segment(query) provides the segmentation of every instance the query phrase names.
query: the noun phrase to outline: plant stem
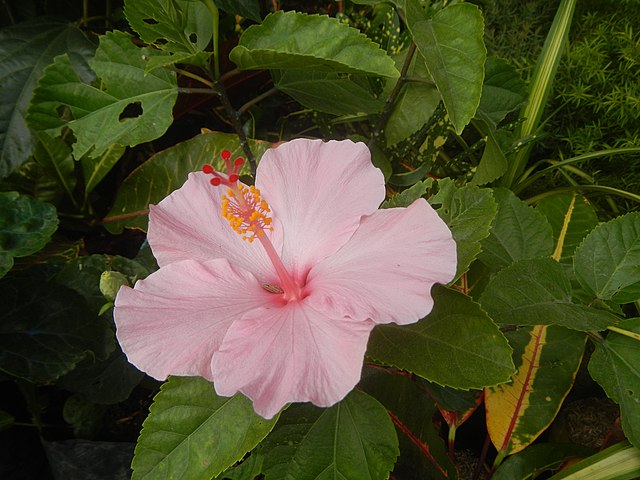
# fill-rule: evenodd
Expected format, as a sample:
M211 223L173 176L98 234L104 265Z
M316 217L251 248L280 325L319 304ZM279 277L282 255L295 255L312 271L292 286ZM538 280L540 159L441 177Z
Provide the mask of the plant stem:
M405 60L399 77L394 88L386 101L378 121L375 126L371 137L367 146L371 149L377 142L387 122L390 117L398 97L407 81L407 73L416 49L416 44L412 41L409 46Z
M215 83L189 71L178 68L173 68L174 71L184 76L188 77L197 81L211 88L215 87Z
M180 93L191 94L205 94L214 95L218 96L220 94L219 90L212 88L194 88L182 87L178 87L178 92Z
M274 87L269 90L255 97L251 100L247 102L238 109L238 114L242 114L252 106L257 103L264 99L277 93L278 89Z
M640 334L635 332L633 332L626 330L614 326L610 326L606 328L609 330L636 340L640 340Z

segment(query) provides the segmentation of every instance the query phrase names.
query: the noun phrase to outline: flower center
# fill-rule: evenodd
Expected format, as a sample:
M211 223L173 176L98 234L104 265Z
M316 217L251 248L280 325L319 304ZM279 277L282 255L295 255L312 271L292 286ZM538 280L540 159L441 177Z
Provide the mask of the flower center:
M227 166L227 175L225 176L215 171L211 165L204 165L201 171L214 177L209 182L215 187L223 185L227 187L226 195L222 195L221 214L229 223L232 229L240 235L242 239L251 243L257 238L264 249L276 272L280 281L280 285L262 284L263 288L271 293L283 295L283 299L287 301L303 299L303 291L288 272L270 240L265 234L266 230L271 230L270 208L266 201L262 200L259 190L253 186L248 187L238 183L240 168L244 160L240 157L231 162L231 152L223 149L221 156Z

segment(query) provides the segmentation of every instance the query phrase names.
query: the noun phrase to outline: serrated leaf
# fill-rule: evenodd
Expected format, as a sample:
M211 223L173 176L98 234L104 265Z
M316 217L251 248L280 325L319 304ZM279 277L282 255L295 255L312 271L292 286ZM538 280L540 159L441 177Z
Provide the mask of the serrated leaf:
M505 333L514 349L514 361L518 370L509 383L487 388L485 394L486 423L489 435L499 454L513 454L524 449L534 441L555 418L565 398L572 386L583 355L586 335L556 326L544 326L540 325L527 329L521 329Z
M349 480L386 480L398 455L398 442L393 425L384 407L371 397L361 391L353 391L338 404L323 410L308 404L295 404L283 412L276 428L263 442L265 480L297 480L331 478Z
M441 100L441 96L428 71L424 57L417 51L407 73L413 80L406 83L393 108L384 130L387 145L392 146L406 139L425 125L431 118Z
M596 227L598 223L598 219L594 209L583 196L572 193L554 195L543 199L536 205L536 209L542 213L546 217L552 228L554 237L554 244L557 244L564 225L566 215L571 211L564 237L561 257L561 261L570 261L577 247L588 233Z
M30 156L35 141L25 121L24 116L36 83L44 68L51 63L56 55L67 53L71 63L85 81L89 81L92 75L86 63L87 59L93 55L94 48L81 30L68 24L49 19L23 23L0 29L0 178L6 177Z
M85 188L85 199L109 172L125 152L125 147L117 144L113 144L106 149L102 154L96 157L90 155L86 155L80 159L82 169L84 178Z
M217 396L211 383L200 377L170 377L154 400L140 435L132 464L133 473L132 480L168 478L187 480L199 480L214 477L242 458L247 452L251 450L270 432L277 420L277 416L270 420L263 419L254 412L250 401L240 394L227 398Z
M461 389L477 389L507 381L514 371L511 356L511 349L502 333L478 304L462 293L436 285L433 290L435 304L431 313L426 317L415 324L403 326L389 324L377 326L371 334L366 355L382 363L406 370L438 384Z
M88 62L100 79L104 90L83 82L66 55L56 57L55 62L46 69L36 88L26 117L32 129L58 133L63 126L70 127L76 138L73 148L74 158L79 159L90 152L95 157L102 155L113 144L132 146L155 139L164 133L172 122L172 109L177 97L177 84L174 72L158 70L146 75L144 56L152 56L154 51L134 45L131 36L123 32L113 31L102 36L94 58ZM64 107L68 108L72 119L66 117Z
M590 233L576 251L574 258L574 267L577 279L586 290L602 300L611 300L620 304L628 303L640 299L640 232L640 213L634 212L615 219L599 226Z
M203 2L195 0L125 0L124 14L132 28L139 34L141 39L149 44L153 44L160 49L174 53L187 53L188 57L182 57L181 61L185 61L190 56L202 51L210 44L212 37L212 15Z
M146 231L148 216L148 205L157 203L185 182L189 172L201 170L203 164L212 164L216 169L224 171L224 163L219 154L225 149L231 151L234 158L244 155L236 135L212 132L201 134L167 149L154 155L125 179L118 192L112 209L104 219L105 227L112 233L120 233L125 228L138 228ZM249 140L250 148L258 160L269 147L269 143ZM241 174L249 174L247 163L242 167ZM175 158L180 158L181 162L176 162Z
M571 282L562 264L548 258L538 258L527 260L521 260L502 270L492 277L480 298L480 302L483 307L498 324L511 325L559 325L572 329L587 331L599 331L617 323L618 319L613 313L573 303Z
M503 188L496 188L493 193L498 205L497 214L489 236L482 241L482 251L479 258L485 265L495 271L505 267L518 260L547 256L551 255L553 251L553 237L551 227L543 215L517 198L510 190Z
M368 78L356 75L348 75L331 72L323 72L304 70L292 70L272 71L275 87L290 96L304 106L322 112L337 115L373 114L382 110L383 102L374 96L368 83Z
M454 186L452 181L448 179L438 181L440 192L428 201L433 205L442 205L437 211L439 215L448 225L456 242L458 263L456 278L466 272L471 264L481 252L481 241L489 235L491 224L496 213L496 205L491 190L468 185L458 189Z
M622 425L625 434L634 446L640 449L640 341L611 331L604 341L596 344L596 349L592 356L588 366L591 377L602 386L609 397L620 405ZM618 327L636 333L640 333L640 317L621 321Z
M492 126L496 127L505 117L507 114L515 111L524 103L526 95L526 86L520 77L516 69L504 60L496 57L487 57L485 65L485 75L480 102L477 113L482 114L482 118L489 120Z
M25 257L38 251L46 245L57 228L58 220L55 207L31 197L12 192L0 192L0 279L13 267L14 257Z
M49 190L49 195L54 194L55 196L51 200L60 200L65 196L74 201L74 191L77 181L75 174L75 162L71 154L71 148L60 138L51 136L44 132L36 132L35 136L38 142L34 152L34 159L36 163L42 167L43 176L51 180L55 187Z
M3 309L0 315L2 330L0 337L0 369L12 375L23 378L35 383L49 382L70 371L79 362L89 355L105 360L114 348L113 332L108 321L98 318L89 310L81 296L69 289L46 280L29 271L23 277L5 278L0 285L0 289L3 293Z
M439 10L430 20L417 0L404 0L395 2L405 10L406 23L419 51L425 58L427 67L442 97L450 119L459 135L475 113L481 98L486 52L483 40L484 22L480 10L474 5L466 3L453 4Z
M217 7L226 12L233 15L238 15L247 18L256 22L261 22L260 11L260 4L258 0L214 0Z
M433 179L428 178L423 181L419 182L386 200L383 203L380 208L408 207L411 204L416 200L422 197L433 184Z
M341 23L337 19L321 15L309 15L292 11L278 11L267 16L261 24L249 27L243 34L238 45L231 52L229 57L240 69L312 69L316 70L349 73L357 73L396 78L399 74L392 59L374 43L356 29Z

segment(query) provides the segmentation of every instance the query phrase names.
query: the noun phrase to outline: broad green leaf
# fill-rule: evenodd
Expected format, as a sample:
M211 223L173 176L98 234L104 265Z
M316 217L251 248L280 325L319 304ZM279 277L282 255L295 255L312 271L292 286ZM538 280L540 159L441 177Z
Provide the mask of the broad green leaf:
M476 389L506 381L513 373L513 363L511 357L511 349L502 333L477 303L461 293L437 285L433 290L435 304L431 313L423 319L414 324L402 326L391 324L378 326L373 330L368 344L367 355L379 362L411 372L435 383L461 389Z
M212 16L203 2L195 0L126 0L124 11L126 18L133 29L139 34L141 39L149 44L153 44L159 49L174 53L185 53L192 55L202 51L208 46L212 39ZM185 61L184 57L179 61Z
M590 293L602 300L611 300L620 304L628 303L640 299L640 232L640 213L634 212L615 219L599 226L590 233L576 251L574 258L574 267L576 275L581 285Z
M229 398L217 396L211 383L200 377L170 377L154 400L138 440L132 465L133 472L132 480L172 479L191 480L211 479L241 459L261 441L275 425L277 418L266 420L254 413L250 400L239 394Z
M574 379L581 362L586 338L585 334L560 327L539 325L531 328L512 331L505 333L514 349L514 360L517 370L510 382L486 389L485 396L486 424L491 441L501 455L508 455L521 451L531 444L548 426L556 416L566 396L573 385Z
M409 188L391 197L382 204L380 208L408 207L410 205L416 200L424 196L433 183L433 179L429 178L415 184Z
M71 63L84 81L91 81L92 75L86 64L87 59L93 55L94 48L81 30L68 24L48 19L24 23L0 29L0 178L6 177L30 156L35 141L25 121L24 116L36 83L44 68L51 63L56 55L67 53Z
M640 449L637 448L624 441L610 447L564 469L560 472L550 478L549 480L637 480L640 473Z
M530 446L524 450L508 457L492 475L491 480L530 480L534 472L540 472L548 470L556 470L566 462L573 459L585 457L593 453L592 449L581 445L565 443L538 443Z
M85 187L85 199L109 172L124 153L125 147L117 144L113 144L106 149L102 154L96 157L91 156L91 154L83 156L80 160L84 178Z
M114 348L113 333L107 320L96 317L86 305L83 298L74 291L35 275L32 268L21 277L6 277L0 284L0 289L3 293L3 309L0 315L1 332L0 339L0 369L12 375L23 378L35 383L42 383L54 380L68 372L79 362L89 355L99 359L106 359Z
M494 127L498 125L505 117L509 113L513 112L524 103L526 96L526 87L515 68L502 59L495 57L487 57L485 65L485 75L480 103L476 114L482 114L481 118L489 120Z
M58 220L55 208L51 205L25 195L21 195L16 192L0 192L0 277L4 276L13 266L14 257L23 257L36 252L46 245L57 228Z
M265 456L263 466L265 480L341 479L346 480L382 480L387 479L398 455L398 441L391 421L384 407L365 393L355 390L338 404L323 410L308 404L294 404L282 414L276 428L263 442Z
M120 348L116 345L116 348L106 360L100 361L89 358L82 361L69 373L59 379L58 386L73 392L81 394L95 404L115 404L126 400L130 395L132 391L140 382L145 375L131 365Z
M438 11L430 20L417 0L396 1L405 11L406 23L419 51L425 59L427 67L442 97L450 119L459 135L474 115L479 104L483 85L486 51L483 41L484 22L480 10L474 5L467 3L452 4Z
M240 464L233 467L221 474L218 478L225 480L255 480L262 473L263 467L263 462L264 458L259 449L256 449L251 452L249 456L243 460Z
M571 329L587 331L599 331L617 323L618 319L613 313L573 303L571 282L562 264L548 258L538 258L519 261L497 273L489 282L480 298L481 305L499 325L560 325Z
M65 421L73 427L73 434L78 437L83 438L92 438L96 436L101 428L103 423L103 418L107 408L103 405L98 405L81 395L74 394L65 401L63 409L63 417Z
M609 397L620 405L622 426L627 437L636 447L640 448L640 340L617 333L610 332L604 341L596 344L596 349L592 356L588 366L591 377L602 386ZM631 332L640 333L640 318L635 318L622 321L617 327Z
M259 22L261 21L260 12L260 4L258 0L214 0L217 7L226 12L233 15L237 15Z
M473 185L485 185L502 176L506 170L507 166L507 161L503 146L503 141L509 134L502 130L498 131L490 125L490 121L486 120L476 120L474 123L480 134L484 135L486 139L486 143L484 151L475 173L470 183Z
M145 63L143 56L153 56L153 50L137 47L132 41L132 37L124 32L114 31L102 36L94 58L89 63L101 81L101 89L83 82L66 54L55 58L55 62L46 69L36 88L26 117L32 129L58 133L63 126L70 127L76 138L73 148L74 158L79 159L90 152L93 157L98 157L114 144L132 146L155 139L164 133L172 121L172 109L177 97L177 84L174 72L158 70L146 75L144 71ZM68 109L72 119L68 119L64 106Z
M570 261L577 247L587 234L597 226L598 222L597 216L594 209L583 196L573 193L567 193L547 197L542 200L536 205L536 209L543 214L551 225L553 232L554 240L554 244L557 245L565 222L565 217L570 213L562 248L561 261Z
M482 241L482 252L479 257L480 261L495 271L505 267L518 260L547 256L551 255L553 251L553 237L551 227L543 215L517 198L511 191L503 188L494 189L494 196L498 204L498 211L489 236Z
M204 164L211 164L217 169L224 171L224 163L220 156L222 150L230 150L234 158L243 154L236 135L217 133L201 134L187 141L178 144L154 155L125 179L121 186L112 209L103 221L107 229L112 233L120 233L125 228L135 228L146 230L148 217L148 205L158 203L171 192L182 186L190 172L200 171ZM249 140L249 144L254 155L258 158L270 147L269 143ZM249 173L247 163L241 169L241 174Z
M240 69L311 69L325 71L374 75L396 78L399 74L392 59L374 43L356 29L348 26L331 17L320 15L309 15L292 11L278 11L267 16L261 24L249 27L243 34L238 45L231 52L229 57Z
M448 456L438 428L434 424L433 418L437 411L433 401L410 376L397 372L369 369L365 368L360 387L379 401L388 411L395 425L400 447L400 455L393 472L395 478L442 480L455 478L455 468Z
M347 75L338 73L291 69L293 70L272 71L275 87L290 96L304 106L322 112L337 115L373 114L382 110L383 102L374 96L366 77L359 75Z
M406 83L400 95L395 104L384 129L387 145L392 146L404 140L423 127L431 118L441 100L441 96L428 71L425 59L420 53L416 52L407 74L412 80ZM404 61L405 54L399 58Z
M37 144L34 153L34 161L41 166L43 175L52 181L55 187L49 190L50 194L55 191L56 195L50 199L60 201L65 196L73 201L74 197L74 190L76 186L77 180L75 173L75 162L71 154L71 148L59 137L54 138L44 132L36 132Z
M457 247L458 264L456 278L465 273L481 251L481 241L489 235L491 224L496 213L496 204L490 189L483 189L473 186L467 186L457 189L449 179L445 179L438 182L440 189L439 193L428 200L433 205L441 204L437 211L439 215L447 224L451 230Z

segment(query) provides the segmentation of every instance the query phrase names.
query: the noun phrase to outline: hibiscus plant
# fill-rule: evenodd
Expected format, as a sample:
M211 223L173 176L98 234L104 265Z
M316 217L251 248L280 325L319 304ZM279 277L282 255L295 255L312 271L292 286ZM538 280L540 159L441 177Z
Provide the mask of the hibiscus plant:
M125 0L121 8L92 16L86 1L81 21L73 24L44 16L0 28L0 285L3 298L0 379L9 392L0 407L3 440L35 425L56 478L71 478L57 460L69 457L54 423L64 420L77 438L137 441L134 447L95 446L101 459L124 458L132 479L443 479L470 478L525 479L550 470L552 478L638 478L640 468L640 212L617 216L593 204L591 195L620 195L637 202L637 195L609 187L580 184L579 161L639 152L633 147L544 162L535 157L553 79L569 31L576 0L561 0L535 73L527 85L513 66L486 52L482 8L465 1L361 0L331 2L259 2L255 0ZM584 444L558 432L567 405L586 396L600 397L615 412L595 445ZM568 179L566 186L545 189L549 174ZM14 479L11 467L0 467L0 476ZM473 457L471 473L465 473L465 455Z

